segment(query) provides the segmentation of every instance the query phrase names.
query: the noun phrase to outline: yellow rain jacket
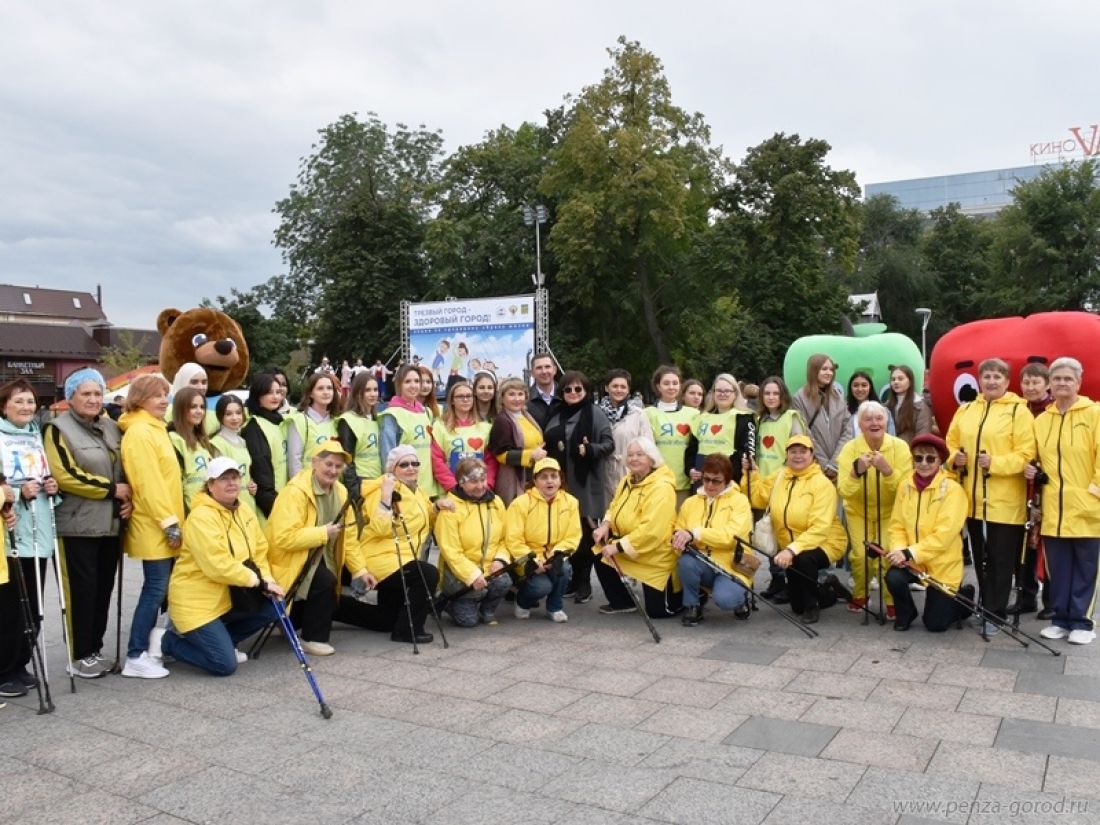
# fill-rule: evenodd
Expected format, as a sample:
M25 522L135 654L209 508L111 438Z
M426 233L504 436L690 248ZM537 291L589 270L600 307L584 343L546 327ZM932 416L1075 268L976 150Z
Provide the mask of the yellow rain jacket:
M266 534L270 567L276 581L284 591L288 591L305 565L311 550L327 543L327 526L317 524L318 509L313 487L313 467L306 467L293 477L278 495L266 525ZM355 521L350 509L345 516L345 528L339 535L335 543L337 586L339 586L339 571L343 563L345 542L350 542L355 536ZM334 485L341 508L348 495L344 487L338 480Z
M632 577L659 591L664 591L671 576L676 592L680 589L676 554L670 545L676 514L675 476L667 466L662 465L654 470L640 482L633 483L629 472L619 483L604 520L610 522L612 538L619 543L623 551L616 558L624 574ZM600 561L611 566L607 560L601 557Z
M1002 397L989 403L983 396L960 407L951 422L946 440L949 451L948 469L954 469L954 458L960 449L965 450L968 464L956 471L969 499L969 517L1007 524L1023 524L1026 519L1026 483L1022 471L1036 454L1033 420L1025 401L1013 393L1007 391ZM988 479L984 481L988 494L988 508L983 504L983 472L976 464L982 450L992 456Z
M953 589L958 589L963 577L963 565L961 532L966 521L967 497L961 486L952 479L949 472L942 468L923 491L917 491L911 471L904 479L898 490L890 522L887 549L909 549L916 567Z
M166 422L140 409L122 414L118 423L124 434L121 449L124 471L132 490L133 509L128 528L125 532L124 545L128 556L143 560L158 560L176 557L180 551L169 546L163 530L174 524L183 527L185 517L182 480L177 456L168 435Z
M860 435L845 444L838 457L837 493L843 502L851 545L862 549L865 537L874 542L878 537L884 541L897 491L901 482L912 472L912 460L909 445L900 438L886 434L879 451L894 470L890 475L883 475L873 466L869 467L865 475L857 478L852 475L853 465L859 456L872 450L864 436ZM866 488L867 533L864 532L864 492ZM881 531L875 519L881 512Z
M1063 414L1052 404L1034 421L1041 465L1050 480L1042 489L1042 534L1058 538L1092 538L1100 536L1100 405L1080 395L1076 402Z
M732 564L736 548L735 537L740 537L747 543L753 520L748 500L736 487L732 485L711 500L702 491L686 499L676 520L675 527L693 533L693 545L699 550L751 588L752 580L739 571L734 571ZM744 553L752 554L752 550L745 548Z
M455 512L440 511L435 524L435 537L440 549L441 566L449 570L455 579L468 586L481 575L489 573L495 559L507 565L512 560L505 541L506 510L500 498L494 495L490 500L472 501L452 494L449 499L455 503Z
M180 633L187 633L206 624L231 611L229 585L248 587L258 584L256 574L242 564L251 557L267 581L274 579L267 560L267 542L252 507L240 503L232 509L220 504L205 492L199 492L193 497L191 511L185 523L183 546L170 578L168 597L170 618Z
M512 501L506 512L505 525L505 541L512 560L534 551L538 562L544 562L558 550L571 555L580 545L582 538L579 503L578 499L560 489L551 501L547 501L539 491L533 487Z
M790 548L795 554L820 547L833 563L842 558L847 546L847 534L837 514L837 491L816 461L807 468L797 472L786 467L761 481L753 472L752 503L754 507L770 507L770 515L779 549Z
M380 582L400 569L395 539L400 543L400 560L405 564L415 560L430 534L436 515L434 505L419 484L415 491L398 481L394 489L395 494L401 496L394 511L388 511L381 507L381 482L361 488L363 517L366 522L361 536L356 540L354 527L348 540L346 565L352 576L359 576L366 570Z

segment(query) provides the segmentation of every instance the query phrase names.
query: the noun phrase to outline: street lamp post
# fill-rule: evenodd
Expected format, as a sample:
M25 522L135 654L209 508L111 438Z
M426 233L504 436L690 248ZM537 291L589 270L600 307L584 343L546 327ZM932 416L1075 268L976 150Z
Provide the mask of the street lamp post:
M926 345L926 333L932 313L932 309L925 307L915 308L915 313L922 317L921 334L922 338L921 345L922 358L925 369L928 365Z
M536 245L536 272L534 278L536 287L541 289L545 283L541 269L541 252L540 225L545 224L548 218L548 213L546 207L540 204L533 207L525 204L523 208L523 219L526 226L534 226Z

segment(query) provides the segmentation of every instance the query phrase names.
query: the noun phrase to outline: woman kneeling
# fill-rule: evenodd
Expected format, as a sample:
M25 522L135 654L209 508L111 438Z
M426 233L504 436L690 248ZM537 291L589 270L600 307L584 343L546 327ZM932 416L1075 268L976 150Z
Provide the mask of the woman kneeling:
M231 675L246 657L235 649L238 643L278 619L273 605L262 593L283 596L268 566L266 540L253 510L239 503L241 479L237 463L226 457L218 457L209 462L204 490L195 494L185 528L182 549L171 575L168 594L169 614L172 624L162 639L162 653L220 676ZM231 596L231 587L258 591L244 594L239 605ZM243 603L253 600L255 607Z

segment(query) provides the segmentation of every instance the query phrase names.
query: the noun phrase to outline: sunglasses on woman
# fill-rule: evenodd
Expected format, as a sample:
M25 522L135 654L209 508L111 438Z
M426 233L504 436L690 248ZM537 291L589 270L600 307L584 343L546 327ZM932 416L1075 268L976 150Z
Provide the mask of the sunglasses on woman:
M920 454L912 456L912 460L915 465L924 464L932 465L939 461L939 456L935 454Z
M410 460L406 461L403 461L396 464L396 468L405 469L412 467L420 467L420 462L417 460Z

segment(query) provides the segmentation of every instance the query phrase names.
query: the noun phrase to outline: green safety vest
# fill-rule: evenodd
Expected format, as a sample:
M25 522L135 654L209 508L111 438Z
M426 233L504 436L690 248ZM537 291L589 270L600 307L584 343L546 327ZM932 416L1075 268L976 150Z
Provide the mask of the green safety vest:
M247 488L252 479L250 471L251 463L251 456L245 443L233 444L220 435L216 435L211 438L211 442L223 456L230 458L237 464L240 474L240 489L238 498L241 504L249 506L254 512L258 512L255 500Z
M477 458L484 461L488 450L488 443L491 426L490 422L479 422L472 425L458 427L453 431L447 430L440 419L432 428L434 441L440 448L451 472L453 475L460 460L467 457Z
M684 459L695 425L696 419L700 414L697 409L685 406L675 411L663 411L654 406L649 406L646 411L658 450L675 477L675 489L680 490L690 490L690 481L684 469Z
M304 411L294 410L284 418L284 424L289 428L289 422L293 422L303 444L303 452L301 459L303 468L309 461L313 447L328 439L336 437L336 420L332 418L320 423L313 421Z
M420 463L418 485L430 498L440 495L440 489L433 476L431 461L432 428L429 413L425 412L417 414L400 407L389 407L380 415L393 417L401 431L400 444L409 445L415 449Z
M182 469L181 473L185 507L189 512L193 496L204 488L206 480L207 465L213 458L204 447L199 446L194 450L189 449L183 439L178 432L172 431L169 436L175 450L181 461Z
M352 412L345 412L340 417L352 431L356 437L356 451L353 457L356 475L361 478L368 479L377 478L382 475L379 444L379 426L377 420Z

